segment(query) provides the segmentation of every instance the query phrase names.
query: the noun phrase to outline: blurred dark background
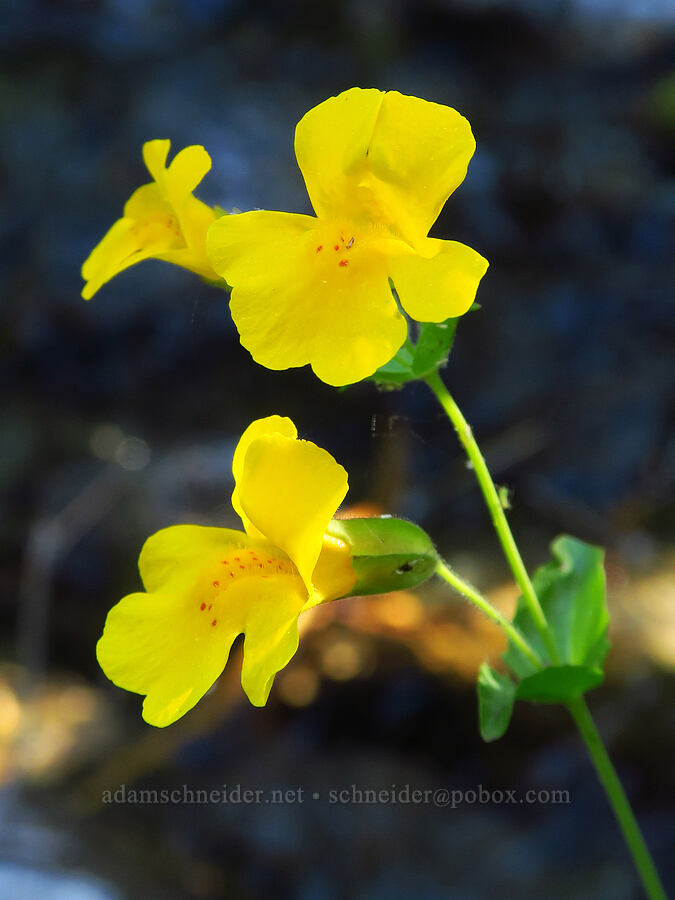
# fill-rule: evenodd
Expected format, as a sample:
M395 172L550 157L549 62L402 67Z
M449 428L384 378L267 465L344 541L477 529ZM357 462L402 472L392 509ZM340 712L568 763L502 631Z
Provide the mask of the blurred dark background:
M297 657L278 679L266 710L252 710L240 691L236 653L214 693L173 729L155 731L140 720L140 700L105 683L93 653L108 608L138 585L136 557L147 534L178 521L236 524L229 504L231 448L251 418L276 413L293 416L302 434L330 450L350 471L349 505L411 517L429 530L452 563L508 611L515 598L485 511L450 428L421 386L383 394L367 383L338 393L302 369L278 374L257 367L238 343L224 296L183 271L151 261L124 272L88 303L80 299L80 264L146 177L140 145L152 137L205 145L214 162L198 196L226 208L310 211L291 143L295 124L310 106L353 85L393 89L454 106L469 118L479 145L466 181L448 203L432 234L466 241L492 262L477 297L483 308L463 318L446 378L480 439L497 480L512 489L512 524L530 567L545 561L550 538L564 530L607 547L613 643L607 683L589 698L668 884L675 885L674 696L675 643L673 277L675 270L675 12L671 0L403 0L261 3L234 0L0 0L0 615L3 631L0 677L0 898L332 899L336 898L631 898L640 896L630 862L583 750L562 710L523 705L505 739L486 747L478 736L474 684L477 666L501 651L499 635L434 584L413 595L336 603L308 621ZM566 806L328 804L329 789L392 787L570 791ZM103 804L102 791L130 788L304 789L305 803L180 805Z

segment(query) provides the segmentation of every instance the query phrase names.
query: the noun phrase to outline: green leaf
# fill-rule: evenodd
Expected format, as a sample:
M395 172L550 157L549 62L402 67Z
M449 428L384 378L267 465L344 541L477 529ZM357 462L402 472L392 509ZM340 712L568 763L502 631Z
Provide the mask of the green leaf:
M399 387L416 378L412 368L414 348L412 344L407 340L394 357L367 379L385 387Z
M502 736L506 731L510 722L516 693L516 686L509 677L492 669L486 662L480 666L477 685L479 708L479 722L481 735L484 741L489 742L496 740Z
M437 554L430 537L418 526L405 520L389 516L364 518L334 519L328 524L327 533L344 541L351 547L352 563L357 579L351 595L359 596L412 588L422 583L434 573L437 563Z
M549 667L525 678L518 684L516 692L517 699L548 703L563 703L577 698L587 691L601 684L604 677L601 669L589 666L575 665L562 665Z
M400 387L409 382L425 378L447 362L456 331L458 318L451 318L442 323L423 323L419 324L417 340L414 344L408 339L391 360L379 369L368 379L384 387Z
M538 569L533 578L534 588L550 626L559 657L555 662L551 659L532 619L527 605L521 596L518 602L514 624L544 660L550 665L601 668L610 645L607 636L609 619L606 603L605 578L603 564L604 550L564 534L555 539L551 546L554 560ZM502 658L521 679L532 675L537 668L511 643Z
M418 378L423 378L430 374L446 363L452 346L457 326L458 318L452 318L440 323L423 323L420 327L418 339L414 349L412 368L414 375Z

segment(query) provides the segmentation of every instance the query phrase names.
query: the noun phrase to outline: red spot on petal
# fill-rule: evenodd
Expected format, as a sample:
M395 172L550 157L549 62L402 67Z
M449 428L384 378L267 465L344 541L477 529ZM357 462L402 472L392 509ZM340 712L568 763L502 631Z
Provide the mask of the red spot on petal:
M334 245L334 251L339 251L340 248L338 244Z
M238 562L240 561L240 557L235 555L234 560Z
M203 601L200 607L200 608L203 612L204 609L205 611L206 605Z
M263 568L263 563L258 563L258 567L260 568Z
M212 604L209 604L208 606L208 610L211 610L212 608Z
M215 619L211 622L211 626L213 627L216 626L217 622L217 620Z
M213 581L212 585L214 586L212 587L217 587L221 584L220 583L219 581Z
M316 253L318 253L322 251L323 247L322 245L318 245L316 249Z
M229 574L232 579L234 576L234 572L230 571L231 572Z
M339 261L339 265L340 267L344 267L348 266L349 262L348 260L344 259L343 259Z
M241 565L238 567L242 570L245 570L246 566L245 565Z

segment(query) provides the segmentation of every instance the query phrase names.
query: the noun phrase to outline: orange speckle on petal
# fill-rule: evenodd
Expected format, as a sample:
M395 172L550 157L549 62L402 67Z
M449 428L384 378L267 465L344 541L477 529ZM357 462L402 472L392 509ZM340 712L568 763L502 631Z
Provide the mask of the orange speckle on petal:
M339 261L339 265L340 267L344 267L348 266L349 262L348 260L344 259L343 259Z
M202 611L205 610L206 606L206 603L202 602L200 608Z
M213 581L212 583L213 587L218 587L220 584L220 582L218 581Z
M316 249L316 253L318 253L322 251L323 247L322 245L318 245Z
M339 251L340 248L338 244L336 244L335 246L334 244L334 249L336 252Z
M217 622L217 620L215 619L211 622L211 626L213 627L216 626Z

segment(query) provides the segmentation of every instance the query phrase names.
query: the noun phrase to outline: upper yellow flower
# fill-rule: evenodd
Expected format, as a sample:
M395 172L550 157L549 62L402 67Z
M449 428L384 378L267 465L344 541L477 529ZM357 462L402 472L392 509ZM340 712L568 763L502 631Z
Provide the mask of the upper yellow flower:
M219 218L209 229L206 248L215 270L232 286L231 311L242 342L257 362L275 370L310 364L318 377L329 384L342 385L362 380L392 358L405 339L407 328L390 289L391 278L404 311L417 321L438 322L463 314L472 305L479 281L489 265L477 252L460 243L426 237L446 200L462 181L476 145L468 122L455 109L397 93L353 88L320 104L305 115L296 128L295 152L317 218L280 212L256 211Z
M347 474L329 453L312 443L299 440L292 420L276 416L254 421L243 434L232 459L235 487L231 502L244 523L245 531L180 524L157 532L145 542L138 564L146 592L127 595L109 612L96 655L105 674L118 686L146 696L142 715L148 723L161 727L171 724L193 707L221 674L236 636L245 633L242 685L253 705L265 705L275 674L288 663L298 647L298 617L306 608L348 594L356 582L348 545L325 531L348 489Z
M216 217L215 211L193 196L193 191L211 168L211 160L204 148L196 145L185 148L175 156L167 169L166 162L170 146L170 140L152 140L143 145L144 161L154 181L137 189L126 203L122 218L116 221L82 266L82 276L86 283L82 291L83 299L90 299L102 285L124 269L147 258L155 258L174 263L207 278L216 279L216 275L206 255L205 240L207 230Z

